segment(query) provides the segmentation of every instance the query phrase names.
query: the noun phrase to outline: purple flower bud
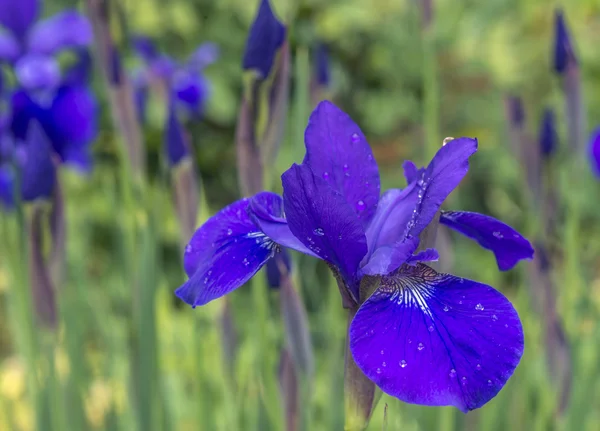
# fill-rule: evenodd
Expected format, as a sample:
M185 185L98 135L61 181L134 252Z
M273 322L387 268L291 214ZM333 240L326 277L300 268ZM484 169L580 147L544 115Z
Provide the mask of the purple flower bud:
M508 96L506 100L508 111L509 119L512 124L518 127L523 126L525 121L525 112L523 104L521 98L517 96Z
M554 113L550 108L546 108L543 116L539 134L539 141L541 154L547 158L552 156L557 148L557 134L555 128L555 118Z
M286 27L277 19L272 10L268 0L261 0L257 15L250 29L249 35L246 44L242 65L244 70L257 70L263 80L270 74L277 51L283 43L286 35Z
M182 159L189 155L189 145L186 140L185 132L177 117L177 115L174 102L172 101L169 107L169 111L166 124L165 123L164 138L165 152L166 152L170 166L174 166L181 162Z
M328 48L325 44L321 43L317 45L315 52L315 72L317 83L322 86L328 86L330 82L330 69Z
M592 169L596 176L600 177L600 127L597 127L592 133L590 138L589 147L590 163L591 161Z
M577 64L577 60L564 16L562 10L558 9L555 12L555 24L554 57L554 70L559 74L564 74L568 66Z

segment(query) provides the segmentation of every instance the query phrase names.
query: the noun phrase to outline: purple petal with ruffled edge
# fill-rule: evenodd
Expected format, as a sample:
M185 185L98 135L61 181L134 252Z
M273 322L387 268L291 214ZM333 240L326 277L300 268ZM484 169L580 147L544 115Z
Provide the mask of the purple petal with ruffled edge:
M248 210L250 217L263 233L277 244L300 252L314 257L319 258L319 256L309 249L292 233L286 220L283 216L283 198L275 193L269 192L262 192L251 199L249 208ZM268 200L264 199L262 195L270 195ZM265 202L269 202L269 207L264 206ZM272 206L277 203L277 207Z
M28 39L28 44L30 52L46 55L54 54L64 49L90 46L92 42L93 36L91 24L86 16L74 10L66 10L39 22L33 27Z
M416 267L404 266L396 273L383 278L380 286L360 308L352 322L349 331L351 352L359 368L385 392L405 402L433 406L453 405L464 412L481 407L497 394L513 373L523 353L524 341L522 326L516 311L506 298L490 286L447 274L439 274L425 265L419 263Z
M417 237L421 232L432 220L445 199L458 185L468 171L469 164L468 159L477 149L477 140L469 138L459 138L449 142L438 151L426 169L418 169L416 178L413 163L405 165L405 174L413 181L403 190L395 189L389 190L382 196L373 219L367 229L367 236L369 244L369 253L375 252L378 247L396 244L404 237Z
M332 103L328 101L321 101L311 115L305 133L306 153L303 164L308 165L314 174L326 180L328 184L342 195L361 221L364 227L368 224L375 212L379 198L380 190L380 181L378 167L366 138L360 129L349 116Z
M250 199L244 198L229 205L209 219L195 232L186 248L184 256L184 268L190 279L182 286L175 291L176 295L193 307L203 305L236 289L249 280L276 252L276 244L263 234L251 220L248 214ZM277 203L272 201L272 194L262 193L254 197L262 201L265 208L276 209Z
M0 60L12 63L18 58L21 52L20 46L17 41L12 34L6 33L0 35Z
M12 32L17 39L23 40L31 27L38 17L40 6L40 2L37 0L22 0L18 1L12 0L0 0L0 24Z
M353 209L347 203L342 195L329 186L328 182L315 175L307 165L294 165L282 175L284 208L290 230L302 243L321 258L339 269L347 284L353 290L358 289L356 274L360 262L367 252L367 243L363 229Z
M492 217L478 213L470 212L449 211L443 212L440 218L440 223L445 225L468 237L476 241L480 246L493 252L496 258L499 269L503 271L511 269L522 259L532 259L534 254L534 250L530 242L514 229L506 224Z
M49 56L37 54L29 54L20 58L15 65L15 74L20 85L27 90L52 89L56 87L60 81L60 67L56 60Z

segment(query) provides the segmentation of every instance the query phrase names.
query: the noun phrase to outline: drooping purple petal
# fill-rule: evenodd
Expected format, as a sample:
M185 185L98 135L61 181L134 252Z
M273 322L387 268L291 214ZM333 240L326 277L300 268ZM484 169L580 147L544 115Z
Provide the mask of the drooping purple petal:
M597 127L592 133L590 138L589 145L589 150L590 162L592 166L592 169L596 176L600 178L600 127Z
M85 172L91 168L89 152L89 147L98 134L98 106L95 96L87 87L79 86L63 85L58 89L52 104L43 117L42 124L55 150L63 162Z
M193 307L203 305L236 289L249 280L273 255L277 246L257 228L248 215L249 198L244 198L229 205L213 216L196 231L185 249L184 260L184 268L190 279L175 292L177 296ZM270 196L266 195L257 199L265 199L264 206L268 208Z
M12 63L19 57L21 50L17 41L12 34L8 33L0 34L0 61L4 61Z
M269 75L271 71L277 51L283 43L286 35L286 27L277 19L272 10L268 0L261 0L261 2L254 21L250 29L243 56L242 66L244 70L256 70L260 75L260 79L266 79Z
M292 249L311 256L319 258L319 256L311 250L292 233L286 220L283 216L283 200L281 196L271 192L261 192L253 197L250 202L249 211L250 217L265 235L281 246Z
M0 25L11 31L16 38L22 41L25 37L28 31L38 17L40 6L40 2L37 0L24 0L20 1L10 0L0 0Z
M314 174L324 179L332 188L340 193L359 218L364 226L368 224L375 212L379 198L380 188L380 181L378 167L366 138L360 129L349 116L332 103L328 101L322 101L311 114L305 133L306 154L303 163L311 168Z
M169 107L169 111L164 132L164 144L165 150L170 166L175 166L190 153L189 144L185 135L185 131L176 114L175 104L171 102Z
M524 344L523 330L517 313L509 301L500 293L489 286L447 274L439 274L422 263L415 266L404 266L397 273L383 278L380 286L360 308L350 326L350 349L359 368L385 392L405 402L433 406L453 405L464 412L481 407L495 396L509 379L518 364L523 352Z
M490 216L472 212L464 212L450 211L448 212L443 212L440 218L440 223L445 225L470 238L477 242L484 248L492 251L496 258L499 269L505 271L514 267L521 259L533 259L534 250L530 242L510 226Z
M469 138L458 138L449 142L439 150L426 169L418 169L418 176L414 179L414 169L409 163L405 167L405 172L413 181L403 190L394 189L387 192L382 196L373 219L367 229L367 236L369 244L369 253L374 252L378 247L396 244L402 238L409 236L417 237L421 232L432 220L445 199L458 185L467 172L469 165L468 159L477 149L477 140Z
M367 243L363 229L352 207L348 205L344 197L330 186L327 181L315 175L307 165L294 165L282 175L283 192L283 198L286 217L291 231L302 243L321 258L338 268L350 287L356 280L356 274L360 262L367 252Z
M74 10L66 10L39 22L33 27L28 39L28 44L30 52L44 55L52 55L64 49L83 47L87 47L92 43L93 37L91 24L86 16Z
M14 91L10 98L10 107L11 115L9 124L11 133L16 140L25 140L27 135L29 124L32 118L39 118L41 108L34 102L26 91L21 89Z
M52 89L56 87L60 81L60 68L56 60L49 56L37 54L29 54L20 58L15 65L15 74L20 85L27 90Z
M37 122L31 122L28 131L26 141L16 146L16 154L17 164L21 170L21 192L23 201L32 201L38 199L45 199L50 198L54 189L56 182L56 169L52 157L51 147L42 129Z

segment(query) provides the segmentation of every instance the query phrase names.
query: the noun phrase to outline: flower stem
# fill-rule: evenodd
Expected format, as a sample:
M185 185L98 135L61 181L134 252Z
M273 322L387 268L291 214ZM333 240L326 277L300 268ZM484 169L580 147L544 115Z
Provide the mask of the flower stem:
M381 393L373 382L366 377L362 371L358 368L350 351L348 330L347 337L345 357L344 389L345 419L344 431L361 431L366 429L373 411L380 397ZM348 309L348 329L358 309L358 307Z

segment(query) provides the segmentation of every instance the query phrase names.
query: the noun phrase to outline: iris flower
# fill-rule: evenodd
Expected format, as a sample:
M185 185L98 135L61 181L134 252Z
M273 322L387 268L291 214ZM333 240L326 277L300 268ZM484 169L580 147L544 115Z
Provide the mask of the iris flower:
M201 44L189 57L185 62L179 62L165 54L160 53L151 38L139 35L134 38L133 43L134 48L144 63L144 67L136 71L133 79L136 89L136 103L140 119L144 120L148 87L156 80L167 83L167 97L173 97L178 106L183 108L187 113L194 115L201 115L207 100L210 96L210 83L203 74L204 68L217 60L219 53L218 47L212 43Z
M433 406L453 405L465 412L480 407L496 395L512 374L522 356L524 344L522 327L516 311L503 295L487 285L448 274L439 274L424 263L439 258L436 249L419 250L419 235L436 218L445 199L468 172L469 157L477 151L477 141L468 137L450 141L440 149L426 168L417 168L411 161L404 164L407 186L403 189L391 189L381 195L378 166L363 133L350 117L330 102L322 101L312 113L305 132L306 155L301 165L294 164L282 175L283 197L269 192L262 192L229 205L212 217L195 232L185 250L184 266L190 279L175 294L192 306L203 305L240 287L284 247L322 259L329 265L338 281L346 308L359 308L349 328L350 349L356 363L363 373L385 392L406 402ZM470 212L441 212L440 222L474 240L494 253L500 270L510 269L521 259L531 259L534 251L529 242L511 227L489 216ZM367 286L377 286L372 293Z

